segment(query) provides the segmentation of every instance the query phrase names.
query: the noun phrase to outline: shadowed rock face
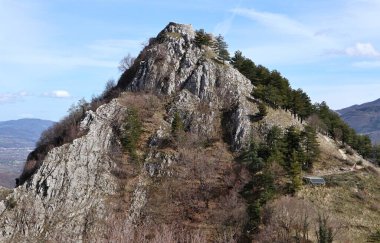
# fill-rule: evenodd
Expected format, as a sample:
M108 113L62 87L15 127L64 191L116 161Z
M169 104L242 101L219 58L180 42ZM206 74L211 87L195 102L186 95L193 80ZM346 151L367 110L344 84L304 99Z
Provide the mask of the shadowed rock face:
M171 23L153 39L140 54L133 66L123 74L117 86L125 91L153 93L165 100L166 109L158 112L160 116L154 128L146 128L147 137L151 136L144 145L146 149L144 164L134 179L125 178L127 186L120 188L120 178L116 178L114 171L119 166L113 152L121 147L117 132L121 127L115 128L116 121L121 119L129 108L121 104L119 99L115 99L108 103L99 107L95 112L89 111L80 126L88 133L69 144L54 148L48 153L37 173L23 185L15 189L4 200L0 201L0 242L37 242L43 240L51 240L61 242L81 242L99 235L101 241L107 241L115 209L112 204L117 196L126 212L124 216L126 224L135 224L141 220L145 205L149 204L148 185L158 177L165 175L171 176L172 172L166 172L178 159L178 151L155 151L154 142L170 133L170 124L175 113L179 114L183 121L186 130L207 138L219 137L223 136L233 150L238 150L246 146L251 136L258 136L262 131L274 125L285 126L300 124L285 111L274 111L263 120L260 126L252 127L249 117L259 112L256 103L248 100L253 87L249 81L229 64L221 62L209 47L199 47L195 42L195 32L190 25ZM236 198L233 208L243 204L238 192L238 186L222 184L228 179L222 177L231 174L232 156L220 145L222 151L229 155L229 160L224 162L220 159L211 160L218 172L212 173L215 177L205 178L211 180L217 191L218 187L235 190ZM236 179L233 183L245 184ZM280 118L287 118L280 122Z

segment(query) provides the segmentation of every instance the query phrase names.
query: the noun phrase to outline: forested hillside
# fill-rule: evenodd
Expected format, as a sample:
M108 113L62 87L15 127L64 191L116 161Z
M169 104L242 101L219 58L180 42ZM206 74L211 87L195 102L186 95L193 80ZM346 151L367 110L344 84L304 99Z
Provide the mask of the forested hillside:
M358 151L360 154L376 163L380 162L379 148L376 146L372 146L370 138L366 135L362 135L360 131L358 133L344 121L337 113L330 109L325 102L312 104L308 95L301 89L293 90L290 85L289 81L285 78L276 70L271 71L261 65L257 65L251 60L243 56L244 55L238 50L231 59L231 64L250 80L255 87L251 94L256 98L260 99L268 105L274 108L281 108L289 111L297 118L301 121L305 121L318 132L325 134L337 141L341 142L343 146L347 145ZM343 117L347 116L351 111L343 111ZM360 123L358 118L355 123Z

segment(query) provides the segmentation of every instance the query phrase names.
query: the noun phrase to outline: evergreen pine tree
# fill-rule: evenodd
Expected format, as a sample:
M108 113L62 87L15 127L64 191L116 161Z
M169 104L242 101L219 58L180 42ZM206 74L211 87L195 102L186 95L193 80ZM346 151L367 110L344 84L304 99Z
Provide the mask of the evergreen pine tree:
M312 127L308 125L306 127L305 125L305 130L303 131L304 141L303 145L305 150L305 160L303 161L302 168L304 170L311 170L313 167L313 163L318 157L320 153L318 141L317 143L317 137L316 130Z
M124 132L122 136L122 145L123 143L125 149L129 152L132 159L137 160L138 158L136 153L138 141L141 135L142 131L142 125L138 115L138 113L136 109L133 108L127 111L126 122L124 126Z
M224 41L224 37L220 35L219 34L216 38L216 44L218 56L220 58L224 61L229 61L230 59L230 55L227 49L228 49L228 44Z
M182 119L177 111L176 113L175 111L172 123L172 133L175 137L176 136L181 132L184 131L184 125Z
M212 38L211 35L205 32L204 29L201 29L196 31L195 42L200 48L203 45L207 46L211 46L212 42Z
M318 229L316 232L318 243L332 243L333 241L333 233L332 226L331 228L328 224L328 217L319 215L318 220Z
M291 178L291 183L290 190L289 192L293 194L299 190L302 185L301 172L301 165L298 159L298 155L296 151L294 149L291 154L291 157L289 162L290 164L290 169L289 174Z
M242 162L247 165L247 166L251 172L255 173L261 170L264 166L264 159L258 156L259 146L254 142L252 140L247 150L242 154L241 159Z

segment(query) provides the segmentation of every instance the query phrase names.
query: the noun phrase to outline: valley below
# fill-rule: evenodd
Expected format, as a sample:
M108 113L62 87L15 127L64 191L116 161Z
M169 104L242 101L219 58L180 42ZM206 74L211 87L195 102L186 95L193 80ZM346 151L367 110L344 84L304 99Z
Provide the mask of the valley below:
M20 174L22 170L25 161L28 154L33 148L0 148L0 186L4 187L11 188L15 186L15 180Z
M15 178L19 177L21 173L28 154L32 151L42 132L55 123L52 121L37 119L20 119L18 120L1 121L0 124L0 186L9 188L13 188L15 185Z

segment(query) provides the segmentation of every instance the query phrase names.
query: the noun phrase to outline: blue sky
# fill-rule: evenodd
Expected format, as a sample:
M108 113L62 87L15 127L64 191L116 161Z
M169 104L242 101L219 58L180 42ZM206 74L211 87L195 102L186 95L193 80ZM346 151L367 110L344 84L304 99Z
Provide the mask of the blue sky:
M148 38L154 36L171 21L190 24L196 29L204 28L208 32L224 35L229 45L230 54L239 49L256 63L281 72L290 82L293 88L301 88L309 94L313 102L327 101L331 108L336 109L373 100L380 98L380 23L379 19L380 0L321 0L317 1L303 0L243 0L239 1L225 0L213 1L205 0L187 1L183 4L179 1L125 0L0 0L0 121L28 117L48 119L56 121L65 115L70 106L82 97L89 101L93 95L101 93L107 81L111 79L117 80L120 75L117 68L119 61L127 54L137 55Z

